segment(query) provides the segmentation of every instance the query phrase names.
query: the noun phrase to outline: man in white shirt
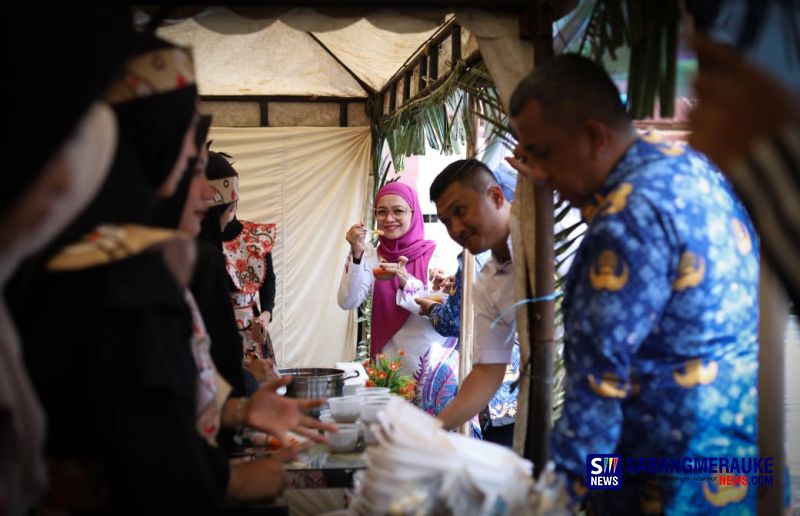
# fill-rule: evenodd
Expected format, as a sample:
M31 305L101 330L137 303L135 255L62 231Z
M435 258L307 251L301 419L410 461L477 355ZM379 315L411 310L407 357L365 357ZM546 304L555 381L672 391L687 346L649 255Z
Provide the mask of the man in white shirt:
M509 220L511 204L507 201L500 186L489 169L477 159L456 161L444 169L436 178L430 187L430 198L436 204L438 217L447 229L451 238L474 254L490 249L492 257L483 270L474 288L475 302L474 340L476 347L473 369L462 383L456 396L437 417L444 422L444 428L452 429L471 419L487 405L503 382L507 365L511 363L514 340L514 302L513 265L511 260Z

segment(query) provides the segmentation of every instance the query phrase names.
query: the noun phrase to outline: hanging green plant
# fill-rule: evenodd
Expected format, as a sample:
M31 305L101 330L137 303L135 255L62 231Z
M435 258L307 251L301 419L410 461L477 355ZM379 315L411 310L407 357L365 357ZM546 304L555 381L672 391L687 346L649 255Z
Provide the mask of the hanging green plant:
M581 43L580 52L592 56L597 62L602 61L606 54L613 60L617 60L619 50L626 46L630 49L628 68L627 103L628 111L633 119L642 119L654 117L657 97L660 116L666 118L674 116L674 99L676 90L678 37L680 14L678 0L596 0Z

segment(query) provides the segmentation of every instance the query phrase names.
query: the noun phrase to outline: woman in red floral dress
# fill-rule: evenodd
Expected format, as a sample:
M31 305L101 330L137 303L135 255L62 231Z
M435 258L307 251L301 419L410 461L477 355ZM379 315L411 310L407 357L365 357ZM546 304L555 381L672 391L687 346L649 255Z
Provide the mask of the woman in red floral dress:
M238 185L238 174L222 153L210 152L207 173L212 187L215 191L213 214L218 214L222 249L224 254L231 288L231 297L236 317L237 326L243 338L243 348L246 365L253 363L260 364L266 359L271 367L247 367L260 383L269 379L275 364L275 356L268 330L271 321L275 298L275 277L272 260L272 249L276 240L276 225L242 221L235 218L239 198Z

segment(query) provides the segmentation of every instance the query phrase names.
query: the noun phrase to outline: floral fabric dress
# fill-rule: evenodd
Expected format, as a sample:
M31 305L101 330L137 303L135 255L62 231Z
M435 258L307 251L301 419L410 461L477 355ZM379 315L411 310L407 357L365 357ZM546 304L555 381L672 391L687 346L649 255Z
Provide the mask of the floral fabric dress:
M262 344L255 341L252 337L249 330L259 310L257 297L267 275L267 254L271 252L276 241L276 225L240 221L242 229L237 237L223 243L227 271L233 286L231 294L237 326L243 338L243 352L261 358L265 358L262 349ZM270 348L269 352L274 358L274 353Z
M216 438L221 426L222 409L227 398L231 391L230 385L221 377L217 371L210 354L210 347L211 341L196 302L188 288L184 293L184 298L190 309L192 317L192 334L190 338L192 353L198 372L195 382L196 426L198 433L212 445L217 446Z

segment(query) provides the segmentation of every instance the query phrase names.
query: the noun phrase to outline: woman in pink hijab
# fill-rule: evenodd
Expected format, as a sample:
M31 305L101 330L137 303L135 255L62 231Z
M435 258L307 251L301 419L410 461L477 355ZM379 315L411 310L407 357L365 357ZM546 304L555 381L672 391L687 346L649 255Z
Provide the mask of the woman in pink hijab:
M348 228L346 237L351 249L339 287L337 304L344 309L357 309L372 293L372 337L370 353L373 357L382 353L391 358L404 352L402 374L412 375L417 382L417 394L431 391L424 386L433 380L433 371L440 371L436 376L436 393L431 394L439 398L445 393L447 397L454 395L457 384L457 357L455 367L449 367L444 382L441 376L441 366L452 363L458 352L454 347L446 345L446 339L434 331L427 317L419 315L419 306L413 301L428 288L429 269L435 268L434 258L435 242L424 238L424 223L416 191L404 183L389 183L379 190L375 200L375 216L379 237L379 245L375 248L365 242L368 231L362 222ZM385 270L376 277L372 270L380 268Z

